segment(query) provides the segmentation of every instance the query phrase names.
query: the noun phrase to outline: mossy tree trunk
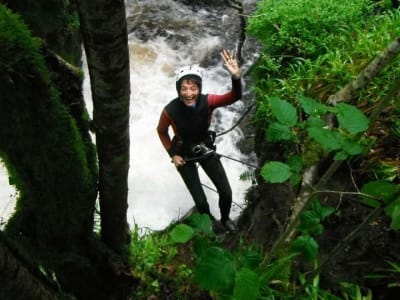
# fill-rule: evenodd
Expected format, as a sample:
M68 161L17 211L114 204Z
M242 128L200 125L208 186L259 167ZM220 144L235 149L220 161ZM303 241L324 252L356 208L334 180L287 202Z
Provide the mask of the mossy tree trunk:
M55 278L57 284L66 292L74 295L79 299L125 299L133 284L133 279L127 268L117 256L96 239L93 230L94 208L97 195L97 185L98 175L94 147L87 132L88 121L81 91L82 79L78 73L64 66L40 42L37 38L32 38L31 33L16 15L2 5L0 5L0 98L0 158L5 162L11 182L19 192L15 213L7 223L4 236L9 251L0 258L2 262L13 261L10 265L2 264L0 271L9 274L9 270L23 270L14 263L13 256L17 255L37 274L44 272L48 280ZM6 299L13 299L15 284L2 275L1 280L2 293L7 291ZM39 296L30 295L29 299L44 299ZM39 281L31 280L32 285ZM41 286L37 286L37 291L41 290Z
M127 31L124 0L83 0L78 2L78 7L81 28L87 59L92 89L93 107L93 114L96 136L96 140L99 163L99 192L101 216L101 236L103 241L118 253L122 253L127 243L127 222L126 218L128 185L127 181L129 166L129 105L130 91L129 58L127 39Z
M3 242L0 234L0 276L1 280L0 299L26 300L27 299L56 300L58 297L54 290L48 288L21 263L15 257Z

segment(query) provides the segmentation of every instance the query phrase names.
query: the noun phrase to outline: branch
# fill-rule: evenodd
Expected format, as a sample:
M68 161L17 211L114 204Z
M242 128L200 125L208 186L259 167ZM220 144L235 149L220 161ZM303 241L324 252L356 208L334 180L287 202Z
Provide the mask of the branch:
M317 175L317 169L316 165L315 165L308 168L308 170L304 172L302 184L301 189L298 196L295 200L291 214L286 228L273 245L270 251L265 256L262 265L267 266L278 250L285 244L289 243L294 233L295 227L296 227L302 210L306 207L310 200L313 190L312 185Z
M369 118L371 124L374 123L385 107L389 105L393 98L399 93L400 89L400 77L395 80L390 89L387 95L383 98L375 109L374 109Z
M353 99L356 93L361 89L367 85L367 83L377 76L377 74L393 60L400 52L400 37L397 37L390 45L363 70L359 74L355 80L349 83L340 90L336 94L332 95L328 98L328 103L335 105L338 102L343 101L348 102Z

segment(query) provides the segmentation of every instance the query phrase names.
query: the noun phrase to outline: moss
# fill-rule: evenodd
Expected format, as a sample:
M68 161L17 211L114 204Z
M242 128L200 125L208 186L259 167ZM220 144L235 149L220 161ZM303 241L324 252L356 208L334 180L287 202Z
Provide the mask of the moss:
M4 6L0 5L0 67L2 71L0 75L0 152L15 186L20 193L17 203L16 213L8 223L7 230L25 236L43 246L64 249L69 247L71 239L80 239L88 235L92 230L94 204L96 197L97 170L93 167L93 153L85 143L75 121L65 106L60 102L60 93L55 89L43 57L40 53L38 40L32 38L30 32L20 19ZM92 164L87 163L90 157Z
M78 65L81 64L81 58L82 52L80 35L79 30L79 21L74 1L56 0L49 1L47 0L3 0L2 2L10 9L14 12L20 14L28 26L32 31L33 35L43 38L49 47L70 62Z

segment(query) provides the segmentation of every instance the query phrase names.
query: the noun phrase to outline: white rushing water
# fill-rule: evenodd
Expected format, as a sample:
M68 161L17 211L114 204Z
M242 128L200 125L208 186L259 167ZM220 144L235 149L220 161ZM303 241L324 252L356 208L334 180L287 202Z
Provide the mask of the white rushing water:
M173 221L182 216L193 207L194 203L181 178L171 162L169 157L159 140L156 129L160 114L164 106L176 96L174 70L188 64L199 63L199 59L209 54L209 49L215 49L221 42L218 37L205 34L200 40L193 41L198 47L184 47L177 49L172 49L163 38L157 38L143 43L132 34L129 38L131 82L130 129L131 146L130 151L131 162L128 183L129 188L128 201L129 208L127 218L130 225L155 230L163 229ZM247 166L231 160L221 158L231 184L233 192L233 204L231 212L231 218L237 217L244 202L244 197L250 183L239 180L240 174L247 170ZM229 74L223 67L221 59L219 64L204 68L203 93L223 93L229 90L231 86L231 82ZM231 106L217 109L212 120L212 126L218 133L231 128L243 110L243 103L239 101ZM15 192L12 187L8 185L7 173L4 167L0 167L0 216L5 220L12 211L15 201ZM217 152L238 159L246 159L235 146L236 141L241 138L242 134L239 128L217 138ZM218 218L219 214L218 203L218 195L212 190L205 188L212 213ZM83 89L89 112L92 112L91 96L89 78L85 76ZM202 183L212 188L212 184L200 168L200 172ZM85 66L85 74L88 74Z

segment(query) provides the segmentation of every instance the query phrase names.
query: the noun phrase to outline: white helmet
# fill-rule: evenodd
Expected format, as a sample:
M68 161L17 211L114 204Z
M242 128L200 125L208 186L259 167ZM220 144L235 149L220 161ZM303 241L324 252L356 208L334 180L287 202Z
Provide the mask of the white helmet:
M202 78L202 71L198 64L193 64L195 65L186 66L181 68L176 71L176 82L177 82L183 77L189 75L193 75L199 77L200 81Z
M195 65L186 66L181 68L176 71L176 89L178 93L179 96L180 92L180 88L182 79L187 76L188 77L196 82L196 83L199 88L201 94L202 86L202 71L199 65L195 64Z

